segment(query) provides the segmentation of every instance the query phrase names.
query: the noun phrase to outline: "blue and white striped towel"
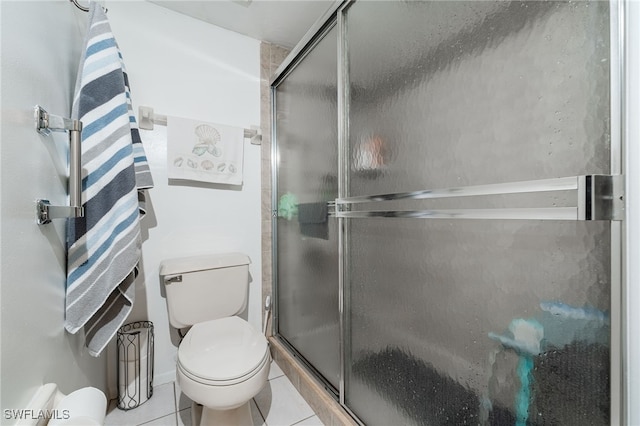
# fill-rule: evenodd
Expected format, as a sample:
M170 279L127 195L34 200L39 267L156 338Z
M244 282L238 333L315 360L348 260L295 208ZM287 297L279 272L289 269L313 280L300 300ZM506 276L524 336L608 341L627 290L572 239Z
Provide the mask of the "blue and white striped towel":
M72 334L84 328L86 345L91 355L98 356L125 320L131 310L134 299L134 281L141 252L137 178L148 188L152 183L145 158L137 162L143 165L137 177L133 157L143 158L145 154L139 149L134 149L132 137L138 136L137 144L142 147L132 115L130 98L120 53L103 10L96 2L90 4L89 25L85 42L85 51L80 63L72 115L83 122L82 141L83 205L86 216L68 221L67 238L68 256L65 327Z
M144 150L137 123L133 109L130 91L130 87L128 77L124 63L120 53L121 64L123 72L127 99L128 110L131 132L136 180L136 185L138 190L139 210L141 217L146 214L146 190L153 187L153 181L146 155Z
M133 146L134 164L136 176L136 185L140 193L153 187L153 181L149 166L140 135L132 104L129 81L125 66L120 53L121 66L123 71L127 102L128 111L130 123L132 140Z

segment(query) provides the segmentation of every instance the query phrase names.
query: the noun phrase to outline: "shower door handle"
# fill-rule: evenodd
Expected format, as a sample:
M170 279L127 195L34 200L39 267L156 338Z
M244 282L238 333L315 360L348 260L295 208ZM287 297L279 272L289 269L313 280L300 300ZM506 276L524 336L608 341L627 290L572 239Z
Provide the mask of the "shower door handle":
M621 221L624 217L624 175L584 175L571 177L471 186L424 190L409 192L349 197L335 200L336 209L335 216L339 218L412 218L435 219L510 219L533 220L596 220ZM417 200L515 194L551 192L570 191L577 193L577 206L566 207L498 208L493 209L483 208L417 210L353 210L352 205L403 200Z

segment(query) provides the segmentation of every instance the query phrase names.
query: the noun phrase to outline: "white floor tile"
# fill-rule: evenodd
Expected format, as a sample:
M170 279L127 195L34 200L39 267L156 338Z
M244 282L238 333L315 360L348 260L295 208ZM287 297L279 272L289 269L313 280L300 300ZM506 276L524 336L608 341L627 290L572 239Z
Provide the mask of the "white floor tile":
M191 408L190 408L179 411L177 414L177 426L191 426L192 414ZM266 426L265 422L256 405L253 399L250 403L251 411L252 418L254 426Z
M311 408L297 391L293 385L286 376L282 376L269 381L265 387L255 398L256 403L262 415L264 416L266 424L270 426L289 426L295 423L308 418L315 414Z
M277 365L273 362L271 372L276 376L270 380L265 387L250 403L252 418L255 426L318 426L323 425L315 414ZM117 409L115 400L110 402L107 416L105 420L105 426L191 426L192 415L191 408L191 402L187 396L182 394L177 384L171 383L154 387L154 394L151 399L133 410L125 411ZM179 407L176 413L176 403Z
M159 386L153 388L153 396L147 401L136 408L126 411L116 408L117 402L113 401L110 403L108 413L105 419L105 426L139 425L171 414L176 412L174 388L173 383L170 383Z
M310 417L292 425L293 426L324 426L324 425L317 416L313 415L315 416Z
M273 379L284 375L284 373L274 360L272 361L270 366L270 370L268 378L268 380L272 380Z
M151 421L146 423L144 423L139 426L176 426L176 413L172 413L168 415ZM190 424L187 426L191 426Z

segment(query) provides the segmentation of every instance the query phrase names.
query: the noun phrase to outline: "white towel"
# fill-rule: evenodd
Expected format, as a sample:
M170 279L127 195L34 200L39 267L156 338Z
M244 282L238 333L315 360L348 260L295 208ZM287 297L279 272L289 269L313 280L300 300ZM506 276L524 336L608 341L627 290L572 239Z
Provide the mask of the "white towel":
M83 204L85 217L69 220L67 231L67 274L65 327L72 334L84 328L86 345L91 355L98 356L127 317L133 305L136 268L141 252L138 202L134 154L127 88L120 53L103 10L96 2L90 3L89 26L85 42L85 50L80 64L72 115L83 122L82 140ZM147 179L146 187L152 183Z
M231 185L242 185L243 179L244 129L224 125L174 117L167 117L168 179L181 179Z

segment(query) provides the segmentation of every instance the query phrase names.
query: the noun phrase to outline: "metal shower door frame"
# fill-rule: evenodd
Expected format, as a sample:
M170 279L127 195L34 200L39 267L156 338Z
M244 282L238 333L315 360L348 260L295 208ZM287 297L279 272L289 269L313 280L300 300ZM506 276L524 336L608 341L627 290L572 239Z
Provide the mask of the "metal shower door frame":
M271 131L271 177L272 195L271 222L272 238L271 242L272 258L272 335L279 336L279 329L278 266L278 229L277 225L278 215L278 175L279 153L277 139L277 129L276 122L277 116L276 92L279 85L285 80L289 73L293 71L325 36L335 27L339 25L336 20L338 9L352 0L335 0L323 15L317 20L300 41L292 50L275 72L270 81ZM328 387L334 388L315 368L307 363L302 356L298 356L299 360L304 363L315 376ZM343 330L342 323L340 323L340 359L341 363L340 370L340 387L337 391L342 395L342 383L343 371L342 358ZM286 347L298 353L288 342L284 341ZM342 293L340 288L338 297L342 298ZM338 35L338 42L342 38ZM339 320L342 321L342 314Z
M276 93L277 87L324 35L329 27L337 24L338 54L338 163L338 197L336 201L335 214L338 218L339 272L340 364L339 403L357 419L345 403L345 370L350 361L348 357L350 337L349 316L349 219L349 160L350 156L349 141L349 74L347 30L347 11L357 0L337 0L313 26L280 66L271 81L271 134L272 140L271 155L272 189L272 270L274 309L273 334L278 335L277 211L278 157L276 117ZM625 296L628 292L625 273L626 268L625 261L627 250L625 221L621 220L611 220L611 355L610 377L611 407L610 420L612 425L629 423L629 384L624 378L631 360L625 358L626 342L624 336L628 314L625 305ZM611 130L610 174L614 176L620 175L625 179L625 152L629 142L624 132L627 100L626 95L626 61L625 54L626 44L625 11L629 0L609 0L610 10L610 121Z

